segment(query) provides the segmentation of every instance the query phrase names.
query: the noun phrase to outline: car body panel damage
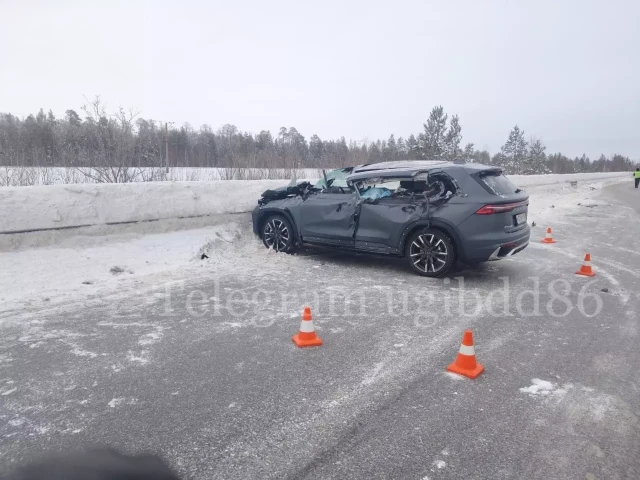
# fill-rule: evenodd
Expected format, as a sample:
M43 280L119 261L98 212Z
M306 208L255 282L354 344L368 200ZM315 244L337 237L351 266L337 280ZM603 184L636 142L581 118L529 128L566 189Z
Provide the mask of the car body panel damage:
M408 161L339 169L323 173L323 178L314 185L306 182L264 192L253 212L253 231L264 240L265 221L281 216L294 232L294 241L281 251L290 251L301 243L334 246L364 252L394 255L407 255L417 273L429 276L443 275L457 257L470 262L490 261L521 251L529 241L529 228L525 220L529 201L526 193L512 185L499 169L480 165L440 162ZM405 248L414 241L412 249ZM496 251L504 253L496 258Z

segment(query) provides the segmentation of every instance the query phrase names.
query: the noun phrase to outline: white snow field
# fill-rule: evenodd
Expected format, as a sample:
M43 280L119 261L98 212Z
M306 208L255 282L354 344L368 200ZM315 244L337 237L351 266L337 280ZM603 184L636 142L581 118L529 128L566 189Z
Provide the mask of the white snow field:
M135 182L144 182L153 180L172 181L190 181L243 180L286 179L294 175L298 178L312 178L321 176L321 171L317 169L249 168L204 168L172 167L167 170L163 168L131 168L128 172ZM90 168L42 167L16 167L0 165L0 187L11 186L40 186L97 183L95 179L98 175Z
M94 224L93 227L14 234L0 234L0 312L10 313L25 308L40 308L97 295L116 293L128 288L143 288L213 270L217 272L253 271L273 261L273 256L252 233L250 214L261 192L288 183L282 180L266 181L183 182L0 188L0 231L23 231ZM569 214L574 210L595 205L598 191L606 185L628 180L629 175L623 172L615 174L555 175L524 177L511 177L518 186L527 188L530 195L529 219L543 228L552 223L556 216ZM278 262L295 261L295 257L282 255ZM571 186L567 181L578 179L578 186ZM143 222L115 225L120 222ZM201 260L202 253L210 258Z

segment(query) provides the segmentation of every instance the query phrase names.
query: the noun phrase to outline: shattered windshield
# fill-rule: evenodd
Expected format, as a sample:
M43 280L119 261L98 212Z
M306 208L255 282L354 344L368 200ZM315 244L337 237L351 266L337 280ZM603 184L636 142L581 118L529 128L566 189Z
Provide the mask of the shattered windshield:
M344 168L342 169L338 169L326 172L326 177L328 182L330 186L347 188L348 187L346 179L351 172L352 168ZM321 178L315 185L316 188L323 189L327 187L325 183L325 179Z

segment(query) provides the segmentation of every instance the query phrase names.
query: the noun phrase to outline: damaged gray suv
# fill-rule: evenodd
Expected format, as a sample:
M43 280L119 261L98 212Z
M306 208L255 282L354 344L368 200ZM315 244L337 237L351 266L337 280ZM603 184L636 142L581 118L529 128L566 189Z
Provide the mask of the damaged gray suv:
M253 229L267 248L287 253L304 244L336 247L353 251L396 256L405 256L411 269L422 276L437 277L447 274L457 260L472 264L502 259L522 251L529 244L530 230L527 220L529 196L504 176L500 168L462 162L407 161L378 163L323 172L323 178L315 185L306 182L264 192L252 214Z

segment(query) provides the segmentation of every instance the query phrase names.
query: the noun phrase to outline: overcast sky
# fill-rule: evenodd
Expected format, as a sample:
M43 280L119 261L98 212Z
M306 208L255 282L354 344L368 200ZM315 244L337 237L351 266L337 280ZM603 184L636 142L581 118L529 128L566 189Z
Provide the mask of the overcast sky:
M419 133L433 105L442 105L448 114L459 114L464 141L496 153L516 123L530 136L540 137L551 152L560 151L570 156L622 153L640 160L640 2L634 0L524 1L454 0L230 1L132 1L0 0L0 110L23 116L42 108L61 116L69 108L79 111L84 99L99 94L110 108L134 106L145 118L217 128L229 122L250 133L294 126L308 138L316 132L321 138L381 139Z

